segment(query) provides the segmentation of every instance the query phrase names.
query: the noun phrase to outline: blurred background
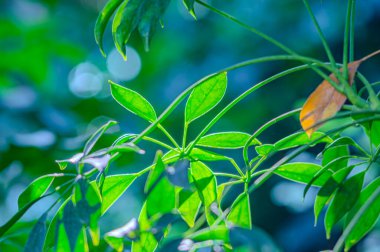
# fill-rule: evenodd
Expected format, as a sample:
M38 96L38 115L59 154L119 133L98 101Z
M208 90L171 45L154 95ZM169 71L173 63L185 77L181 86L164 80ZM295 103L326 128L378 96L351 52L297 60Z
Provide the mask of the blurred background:
M282 53L279 49L227 20L196 5L197 22L188 14L180 0L172 0L163 20L166 28L158 30L153 38L150 51L145 53L140 37L136 34L132 37L127 49L128 61L124 62L114 48L109 26L105 36L106 59L102 56L94 40L93 29L98 14L106 0L0 0L0 225L6 222L17 210L17 196L33 179L43 174L60 172L54 160L67 158L81 151L88 136L109 119L113 119L119 122L102 140L99 146L107 146L122 133L138 133L147 126L146 122L126 111L114 101L110 95L107 79L111 79L143 94L154 106L159 114L183 90L191 84L206 75L237 62L257 57ZM326 241L322 221L315 228L312 209L315 190L303 201L302 196L303 186L275 177L251 196L254 224L268 233L283 251L316 251L331 248L339 234L338 229L330 241ZM274 37L301 54L327 60L317 34L301 1L295 0L262 0L254 2L247 0L225 0L209 2ZM280 114L300 106L305 99L321 80L314 72L306 71L286 77L273 83L251 96L226 115L211 131L232 130L252 133L263 123ZM357 1L356 36L356 54L358 58L380 48L380 0L375 0ZM345 10L345 1L330 1L311 0L312 6L337 60L341 62L341 57ZM229 85L226 97L220 106L224 105L254 84L276 73L299 63L293 62L272 62L246 67L229 73ZM139 179L102 219L102 232L106 232L137 216L143 200L143 180ZM152 163L155 152L150 145L143 145L143 149L149 150L145 156L128 155L112 166L111 174L138 170ZM301 128L295 117L267 132L260 141L271 143ZM181 138L183 115L183 104L164 124L177 140ZM380 227L354 249L358 251L380 251ZM360 69L372 82L380 79L380 56L363 64ZM27 223L40 216L50 201L44 201L31 209L20 223ZM189 137L194 137L216 111L191 125ZM305 153L299 159L311 161L315 160L312 154ZM352 133L360 142L362 132L353 129ZM23 237L16 238L15 247L22 247ZM216 169L233 169L218 163ZM236 157L241 157L240 152L236 152ZM233 202L227 198L226 204Z

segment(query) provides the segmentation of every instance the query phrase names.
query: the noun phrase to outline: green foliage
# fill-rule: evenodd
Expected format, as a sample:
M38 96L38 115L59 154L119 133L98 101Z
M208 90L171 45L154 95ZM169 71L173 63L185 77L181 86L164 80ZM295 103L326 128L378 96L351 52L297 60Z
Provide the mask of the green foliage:
M362 190L367 173L373 164L379 161L380 150L379 115L379 98L371 96L368 101L351 88L352 79L348 79L347 74L352 74L348 68L348 32L354 32L349 10L344 46L343 71L338 69L322 32L307 1L304 2L325 48L330 62L325 63L316 59L301 56L269 36L223 12L201 1L183 0L186 7L195 18L194 7L195 2L251 31L285 51L286 55L271 56L245 61L204 77L185 90L158 117L153 106L139 93L110 81L111 93L115 101L127 110L149 122L149 126L138 134L127 133L116 139L111 146L94 150L97 143L107 130L117 122L111 121L99 128L86 142L83 151L66 160L56 161L63 173L43 176L33 181L19 197L19 212L0 228L0 237L6 235L30 207L42 198L55 195L54 202L35 224L26 244L26 251L96 251L105 241L114 251L154 251L178 240L182 250L193 251L211 246L216 250L261 251L268 248L272 251L280 250L264 232L252 226L250 197L255 197L252 193L274 174L285 179L306 185L304 195L312 187L320 187L315 200L314 210L316 223L323 209L327 205L325 220L326 235L329 239L333 227L342 219L346 219L343 233L333 250L349 249L371 231L379 216L379 181L378 176ZM252 134L235 131L224 131L207 134L212 127L229 111L250 94L277 79L307 68L315 71L335 88L346 96L353 105L350 110L325 119L329 122L342 117L347 123L322 131L303 131L288 135L274 143L261 143L260 139L265 130L298 113L300 109L285 113L265 123ZM125 47L133 31L137 29L142 37L146 48L155 29L169 4L170 0L110 0L106 4L97 21L95 29L96 40L103 53L102 39L107 24L115 12L112 29L115 46L124 57ZM275 60L295 60L304 63L274 75L253 86L226 105L200 130L194 139L188 141L187 137L190 123L216 108L223 98L227 88L227 75L229 71L245 66ZM100 219L137 179L145 179L144 203L137 221L134 217L124 225L114 230L100 230L99 223ZM145 154L137 145L144 141L158 145L147 151L156 155L153 164L136 172L108 175L112 163L126 152L137 154ZM181 146L161 123L187 98L183 113L184 123ZM360 125L366 133L370 144L369 152L350 137L342 136L343 130ZM295 157L317 145L322 150L315 162L291 162ZM241 184L239 194L232 203L223 201L230 187ZM241 149L244 161L229 155L230 149ZM169 143L150 133L157 129L166 137ZM364 78L359 78L368 89L369 94L373 93L373 87ZM214 161L223 166L225 172L217 172L213 165ZM174 232L185 226L190 227L180 234ZM274 159L273 165L268 169L266 161ZM327 70L333 74L327 77L322 70ZM319 120L312 128L325 123ZM348 11L354 2L350 0ZM163 153L159 148L164 148L168 151ZM322 114L331 111L316 111Z

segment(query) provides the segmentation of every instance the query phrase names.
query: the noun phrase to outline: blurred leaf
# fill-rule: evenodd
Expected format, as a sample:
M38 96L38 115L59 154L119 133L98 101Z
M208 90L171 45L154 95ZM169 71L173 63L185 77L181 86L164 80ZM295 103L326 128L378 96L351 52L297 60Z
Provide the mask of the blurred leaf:
M44 213L38 220L34 227L33 228L30 234L24 249L25 252L38 252L43 251L43 246L45 241L47 230L47 222L46 224L47 213Z
M183 219L189 226L189 227L193 227L195 222L196 217L199 211L201 205L201 201L200 199L197 191L191 191L181 188L177 188L178 202L178 206L177 208L180 214Z
M64 176L64 174L49 174L51 175L46 175L36 179L21 193L18 199L18 206L20 211L23 208L28 204L44 195L52 184L55 178L56 177L60 176Z
M113 14L123 1L124 0L109 0L104 7L98 17L96 22L94 31L95 37L95 39L103 55L105 56L105 53L103 47L103 36L107 25L110 19Z
M190 189L189 174L189 170L190 164L189 160L185 159L181 159L176 162L173 166L169 166L166 170L166 175L169 180L173 185L187 189Z
M195 88L191 93L187 101L185 109L185 120L187 124L188 124L199 117L205 114L217 105L222 99L225 93L227 86L227 75L226 71L221 73L217 74L210 77L205 80Z
M138 239L133 241L132 244L132 252L148 252L155 251L158 245L158 242L155 237L150 231L151 227L151 224L148 218L147 209L147 207L146 202L142 207L138 221L139 222L140 230L140 235Z
M136 238L137 234L137 232L139 229L139 225L137 219L133 218L127 223L123 226L114 230L111 231L106 234L106 238L122 238L127 237L132 240ZM112 244L120 245L120 242L116 242L115 239L109 239L114 242Z
M56 162L59 166L60 170L65 170L69 164L77 164L83 157L83 153L78 153L68 159L62 160L56 160Z
M311 147L319 143L325 142L326 143L331 143L332 139L324 133L320 132L316 132L310 137L304 132L297 132L282 139L271 145L272 144L266 144L260 145L255 147L255 149L258 154L262 156L266 156L270 153L289 149L313 143Z
M205 209L206 217L207 221L210 225L213 224L217 217L211 212L210 208L212 204L217 202L217 186L216 179L213 173L206 165L199 161L195 162L191 162L191 173L200 198L204 205Z
M279 252L280 250L273 240L270 237L270 236L260 229L255 227L251 230L244 229L239 227L233 227L229 233L229 239L233 249L233 251L250 251L254 252L258 251L262 251Z
M342 169L334 173L319 190L317 196L316 196L314 205L315 225L316 225L319 216L322 210L329 200L346 177L347 177L354 167L355 166L351 166Z
M335 90L335 88L330 84L328 80L324 80L317 88L308 98L303 107L300 114L300 120L302 127L310 137L321 125L316 125L319 123L335 115L340 109L343 105L347 99L345 95ZM358 68L362 61L363 60L358 60L348 64L349 78L349 82L351 86ZM339 85L339 82L334 74L330 74L330 79Z
M103 134L111 127L117 124L117 122L115 121L108 121L107 123L102 126L94 133L91 136L86 143L84 148L83 155L86 156L88 155L95 145L96 143Z
M338 190L335 195L332 201L327 210L325 218L325 223L326 235L329 240L330 234L333 226L353 207L359 197L360 193L363 183L365 172L361 172L346 180Z
M319 165L311 163L304 163L299 162L295 163L288 163L280 166L273 172L276 174L286 179L300 183L302 183L307 184L315 175L322 167ZM313 186L321 186L326 182L330 175L325 173L321 176L315 181L314 180Z
M345 246L345 250L347 251L354 245L364 237L375 225L380 215L380 196L376 196L376 197L365 210L356 221L353 226L346 239ZM380 176L373 181L364 189L362 191L358 200L356 204L349 212L347 216L346 221L345 228L347 228L348 224L353 221L354 217L372 196L380 187Z
M71 200L66 205L63 211L63 217L62 219L63 229L61 224L60 226L59 231L58 241L56 242L58 251L64 251L61 249L66 249L65 251L75 251L76 246L78 238L82 228L82 222L76 210L75 206ZM66 238L69 244L69 250L67 250L66 246Z
M124 242L122 238L118 238L110 236L105 236L105 238L104 238L108 245L113 249L118 252L123 252L124 248Z
M216 226L214 227L213 227L202 229L189 235L188 238L198 242L210 240L218 240L226 242L226 243L229 242L229 230L224 226Z
M103 185L102 194L102 202L101 211L102 215L115 203L118 198L120 198L123 193L124 193L137 177L137 175L135 174L123 174L121 175L116 175L108 176L106 177Z
M170 213L175 207L175 189L173 185L169 181L165 176L159 181L149 194L146 201L146 205L148 216L153 216L156 214L161 214Z
M252 226L251 221L251 213L250 208L249 195L247 192L243 192L243 193L239 195L233 203L231 207L231 209L226 219L235 225L238 226L245 228L251 229Z
M213 148L228 149L233 149L242 148L244 147L246 142L249 140L250 136L249 134L241 132L218 132L220 133L216 133L204 136L197 142L197 145L200 146ZM251 142L251 145L254 145L258 143L255 140Z
M111 89L111 93L113 97L118 103L131 112L150 122L155 121L157 117L154 109L150 103L142 96L136 92L130 89L126 88L111 81L109 81Z
M147 179L145 185L145 186L144 190L146 194L157 181L165 170L165 165L162 160L162 154L161 152L157 152L155 159L155 164L151 170L150 171Z

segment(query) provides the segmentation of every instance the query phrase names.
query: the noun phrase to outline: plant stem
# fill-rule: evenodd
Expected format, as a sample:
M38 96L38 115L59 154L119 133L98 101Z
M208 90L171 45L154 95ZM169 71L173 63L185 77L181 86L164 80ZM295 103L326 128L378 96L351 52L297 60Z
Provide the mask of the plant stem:
M353 0L348 0L348 4L347 9L345 24L344 40L343 53L343 75L344 79L348 80L349 79L348 70L349 47L349 43L351 26L351 18L352 10Z
M157 126L165 135L172 143L177 149L180 149L180 146L178 144L168 131L160 124L157 125Z
M188 129L189 124L186 122L184 124L183 136L182 141L182 151L184 151L186 146L187 135Z
M154 143L165 148L173 151L177 151L177 149L176 149L171 146L167 145L167 144L160 141L156 139L148 137L149 136L144 136L143 139L144 140Z
M238 176L234 174L225 173L221 173L215 172L214 175L216 176L225 177L229 177L237 180L241 180L241 177Z
M356 8L356 0L351 1L353 2L353 5L351 13L350 24L350 41L349 43L350 47L349 60L350 62L354 61L355 43L355 26Z

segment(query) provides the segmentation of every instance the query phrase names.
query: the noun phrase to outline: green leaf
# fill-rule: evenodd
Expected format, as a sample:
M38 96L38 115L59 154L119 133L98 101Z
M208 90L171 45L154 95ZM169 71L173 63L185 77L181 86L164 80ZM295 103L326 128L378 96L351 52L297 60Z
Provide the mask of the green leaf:
M122 252L124 248L124 245L123 238L119 238L110 236L105 236L105 238L104 238L108 245L113 249L118 252Z
M203 229L196 232L190 235L189 236L188 238L198 242L213 240L223 241L226 243L230 242L229 241L229 231L226 226L215 226L217 227L212 227Z
M338 146L330 148L326 151L323 152L322 166L325 166L334 160L338 157L348 156L350 155L349 150L347 145L341 145L343 146ZM348 163L348 159L343 159L338 162L335 162L334 165L330 165L329 169L336 171L345 167L347 167Z
M199 211L201 205L201 201L200 199L197 191L190 191L185 189L179 188L177 188L176 192L178 196L178 206L177 208L182 218L189 226L189 227L193 227L195 222L196 217Z
M210 169L203 163L199 161L195 162L191 162L191 173L200 198L204 205L206 216L207 222L211 225L216 220L216 216L212 212L210 208L213 203L217 203L217 186L216 179L214 175Z
M205 114L213 108L220 102L224 95L227 87L227 75L226 71L221 73L217 74L210 77L205 80L195 88L190 95L187 101L185 109L185 122L188 124L196 119L201 116Z
M124 249L124 238L127 238L131 240L135 240L137 238L139 231L139 226L137 220L138 219L133 218L127 223L123 226L114 230L111 231L105 234L105 239L108 244L114 249L119 252L122 252Z
M38 252L43 251L43 246L44 244L47 231L47 222L46 224L47 212L40 217L35 225L32 230L30 234L24 249L25 252Z
M193 148L190 154L190 157L197 160L204 161L224 161L228 160L228 157L226 157L217 153L212 152L197 148Z
M150 122L154 122L157 118L156 113L154 109L150 103L142 96L136 92L130 89L126 88L111 81L109 81L111 89L111 93L113 97L118 103L131 112Z
M183 0L183 2L186 8L192 16L196 19L196 15L194 11L194 6L195 0Z
M243 192L243 193L239 195L235 201L233 203L231 207L231 210L227 217L227 220L234 224L234 225L249 229L251 229L252 225L251 224L251 213L250 208L249 195L247 192Z
M155 160L155 164L151 170L150 171L147 179L146 182L144 190L147 193L160 177L165 170L165 165L162 160L162 154L161 152L157 152Z
M326 235L329 240L331 232L333 226L353 207L359 197L360 193L363 183L365 172L361 172L346 180L338 190L335 195L332 201L327 210L325 218L325 223Z
M63 219L62 217L63 230L61 225L60 224L59 234L59 238L56 244L58 246L57 250L62 252L62 247L66 248L67 247L66 242L66 238L69 244L69 250L66 251L75 251L75 250L77 243L82 227L82 222L80 217L72 201L69 201L66 205L63 211Z
M138 221L140 228L140 234L139 238L133 241L132 244L132 252L150 252L155 251L158 245L158 242L155 237L150 231L151 227L151 224L148 218L147 209L147 207L146 202L142 207Z
M326 148L322 151L324 152L329 149L333 147L342 146L352 146L354 147L362 153L362 154L367 155L366 151L358 144L351 138L346 136L343 136L333 141L332 143L325 147Z
M244 147L246 142L249 140L250 136L249 134L241 132L218 132L220 133L216 133L204 136L197 142L197 145L200 146L213 148L226 149L235 149L242 148ZM251 145L254 145L258 143L255 140L251 142Z
M147 200L146 204L148 216L153 216L156 214L161 214L170 213L175 207L175 190L174 186L169 182L169 180L165 177L161 179L151 191L148 196L146 202Z
M276 174L286 179L300 183L304 183L306 184L311 180L312 180L315 175L322 167L319 165L311 163L304 163L299 162L295 163L288 163L280 166L273 172ZM314 181L313 186L321 186L326 182L330 175L331 174L324 173L326 174L321 175L318 179Z
M362 125L365 129L365 131L372 144L376 146L376 147L380 145L380 121L378 120L376 121L372 121L364 123L362 123ZM360 119L359 117L358 119Z
M116 201L124 193L137 177L137 175L135 174L125 174L121 175L116 175L108 176L106 177L103 185L102 194L102 202L101 213L104 214Z
M18 199L18 204L19 210L23 208L28 204L44 195L52 184L55 178L56 177L65 175L63 174L49 174L51 175L46 175L36 179L21 193Z
M320 189L315 199L314 208L315 221L315 225L317 224L318 218L322 210L327 203L333 195L337 189L346 177L347 177L354 167L355 166L349 166L349 167L341 169L333 174Z
M88 155L99 139L109 128L117 124L117 122L115 121L110 121L108 122L102 126L93 134L91 136L86 143L84 148L83 155L86 156Z
M103 49L103 36L108 22L113 14L123 1L124 0L109 0L104 7L97 18L94 31L95 39L103 55L105 56L105 53Z
M378 220L380 215L380 197L378 194L375 198L360 216L354 224L346 239L345 244L345 250L347 251L359 241L374 227ZM380 187L380 176L373 181L364 189L363 189L357 202L355 206L350 211L347 215L345 229L352 222L354 217L372 196Z
M264 251L277 252L281 251L269 235L259 228L255 227L251 230L246 229L238 227L233 227L229 233L230 244L232 245L233 251Z
M286 137L280 140L273 144L265 144L258 146L255 147L256 152L260 155L262 156L266 156L273 152L281 151L301 146L310 144L310 146L313 146L319 143L325 142L326 143L331 143L332 139L324 133L320 132L314 132L312 136L309 138L307 134L304 132L300 132L293 134Z

